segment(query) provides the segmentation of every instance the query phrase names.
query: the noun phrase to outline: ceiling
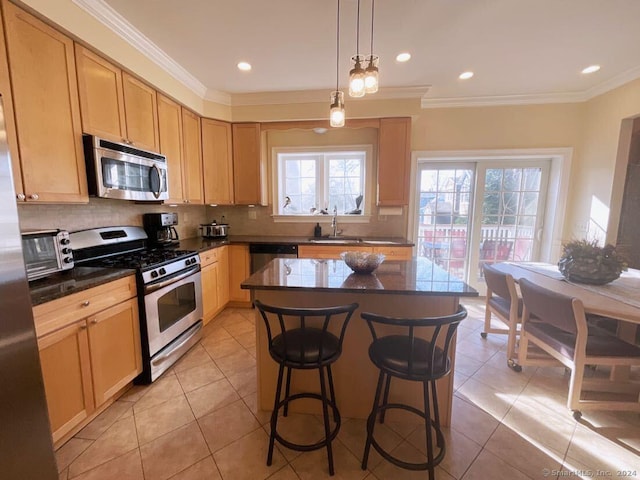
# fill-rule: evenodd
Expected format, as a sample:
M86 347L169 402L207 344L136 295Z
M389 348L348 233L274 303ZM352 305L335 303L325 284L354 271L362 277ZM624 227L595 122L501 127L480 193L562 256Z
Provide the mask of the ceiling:
M437 105L582 101L640 76L640 0L378 0L375 4L374 52L380 56L380 96L392 96L408 92L423 95L423 106ZM221 92L232 99L270 92L309 91L327 96L336 83L336 0L135 0L73 0L80 4L97 4L113 9L126 20L123 24L140 32L210 92ZM356 53L356 18L357 0L342 0L340 38L340 89L346 89L350 56ZM371 14L371 0L361 0L360 49L363 54L369 53ZM408 63L398 63L394 57L405 50L413 55ZM588 75L581 74L581 69L593 64L601 65L601 71ZM240 61L248 61L254 68L249 72L240 72L235 65ZM472 79L461 81L457 75L470 70L476 74Z

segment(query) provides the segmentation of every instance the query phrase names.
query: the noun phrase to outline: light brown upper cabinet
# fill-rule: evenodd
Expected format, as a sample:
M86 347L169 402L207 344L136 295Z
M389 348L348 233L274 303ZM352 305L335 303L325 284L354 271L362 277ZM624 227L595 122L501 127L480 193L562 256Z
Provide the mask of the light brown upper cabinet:
M377 174L378 186L377 204L381 206L400 206L409 204L410 160L411 118L381 118L380 122L378 142L378 170Z
M221 121L202 118L202 146L204 181L204 196L206 204L233 204L234 199L233 190L232 128L230 123Z
M203 191L202 170L201 137L201 124L200 117L194 113L182 107L183 139L183 151L185 183L186 188L185 193L186 203L195 204L204 204L204 199Z
M233 149L233 167L234 189L234 199L236 205L261 204L261 132L259 123L234 123L232 127Z
M14 156L14 179L18 200L33 202L88 202L87 188L78 97L78 90L72 40L11 3L2 1L8 63L10 67L9 76L12 90L14 118L8 119L10 147ZM7 106L11 99L5 99L5 114L11 115L11 105ZM3 91L6 87L6 77L0 85ZM15 143L17 131L17 150Z
M86 48L76 44L76 59L78 66L78 80L82 118L82 124L84 132L114 141L127 143L138 148L157 152L159 148L158 121L157 114L156 91L152 88Z
M185 181L183 155L183 135L182 114L180 105L165 96L158 94L157 99L160 152L167 157L169 199L164 203L186 203L185 193L186 189L184 183Z

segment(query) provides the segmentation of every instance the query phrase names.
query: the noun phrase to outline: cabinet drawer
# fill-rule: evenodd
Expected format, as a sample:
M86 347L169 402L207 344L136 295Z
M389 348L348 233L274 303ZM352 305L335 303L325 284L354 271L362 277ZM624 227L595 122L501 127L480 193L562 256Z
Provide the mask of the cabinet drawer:
M132 275L124 278L39 305L33 308L34 319L37 337L39 337L64 327L76 321L97 313L107 308L136 296L136 277Z
M298 257L303 258L330 259L340 259L340 253L347 251L357 251L370 253L374 252L372 247L368 247L356 245L344 245L340 246L326 245L299 245L298 250Z
M374 253L379 253L384 254L387 260L410 260L412 257L412 247L406 247L391 246L387 247L374 247Z
M218 262L220 253L220 248L213 248L200 253L201 267L203 268L211 264Z

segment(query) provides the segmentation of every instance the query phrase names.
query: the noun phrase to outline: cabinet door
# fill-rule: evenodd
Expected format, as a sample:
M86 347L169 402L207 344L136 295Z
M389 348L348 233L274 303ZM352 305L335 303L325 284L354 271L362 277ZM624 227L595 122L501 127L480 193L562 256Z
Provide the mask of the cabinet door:
M78 80L83 132L118 142L126 141L126 125L124 105L124 99L121 69L89 50L77 44L75 48L76 61L78 66Z
M6 48L4 30L4 26L0 20L0 94L2 98L4 113L5 128L7 133L7 139L11 161L15 192L18 199L25 200L19 156L12 96L9 78L9 72L6 54Z
M209 119L202 119L202 145L204 180L204 190L205 204L233 204L233 198L232 131L230 123Z
M250 276L250 265L249 250L247 245L228 245L229 259L229 288L230 302L245 304L250 301L250 291L241 289L240 285L244 280Z
M218 309L218 263L212 263L201 270L203 311L203 320L206 325L213 317Z
M256 123L240 123L232 125L233 156L234 200L236 205L261 204L261 159L260 136L260 124Z
M9 2L3 2L5 20L6 38L21 166L25 194L28 201L55 202L88 202L84 156L73 43L70 39Z
M155 152L159 150L157 106L156 92L153 88L123 71L122 77L127 135L128 142L138 148Z
M38 339L39 353L54 443L61 438L87 417L94 409L91 380L90 361L87 337L86 321L82 320Z
M380 120L379 135L378 170L377 174L378 188L378 196L377 201L378 205L393 206L407 205L409 201L410 152L411 118L384 118Z
M134 298L116 305L95 315L88 318L89 343L91 360L91 368L93 381L95 404L99 406L115 394L142 371L141 348L137 299Z
M181 108L179 105L163 95L158 94L157 98L158 108L158 122L159 132L160 152L167 157L169 199L164 203L183 203L185 199L183 181L184 177L183 166L183 134Z
M185 177L186 197L187 203L200 204L204 204L202 176L201 133L200 118L194 113L182 108L183 134L183 150L185 170Z
M224 308L229 301L230 297L229 286L229 255L227 246L219 247L218 276L218 284L217 282L218 292L217 300L218 302L218 309Z

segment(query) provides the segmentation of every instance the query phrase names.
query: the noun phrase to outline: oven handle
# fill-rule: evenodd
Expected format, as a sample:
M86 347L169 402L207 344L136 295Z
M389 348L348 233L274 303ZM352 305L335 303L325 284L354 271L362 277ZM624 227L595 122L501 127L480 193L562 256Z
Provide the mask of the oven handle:
M144 287L144 291L145 295L153 292L163 288L178 281L183 279L199 271L201 266L198 264L191 267L179 274L175 276L162 281L158 283L149 285Z

